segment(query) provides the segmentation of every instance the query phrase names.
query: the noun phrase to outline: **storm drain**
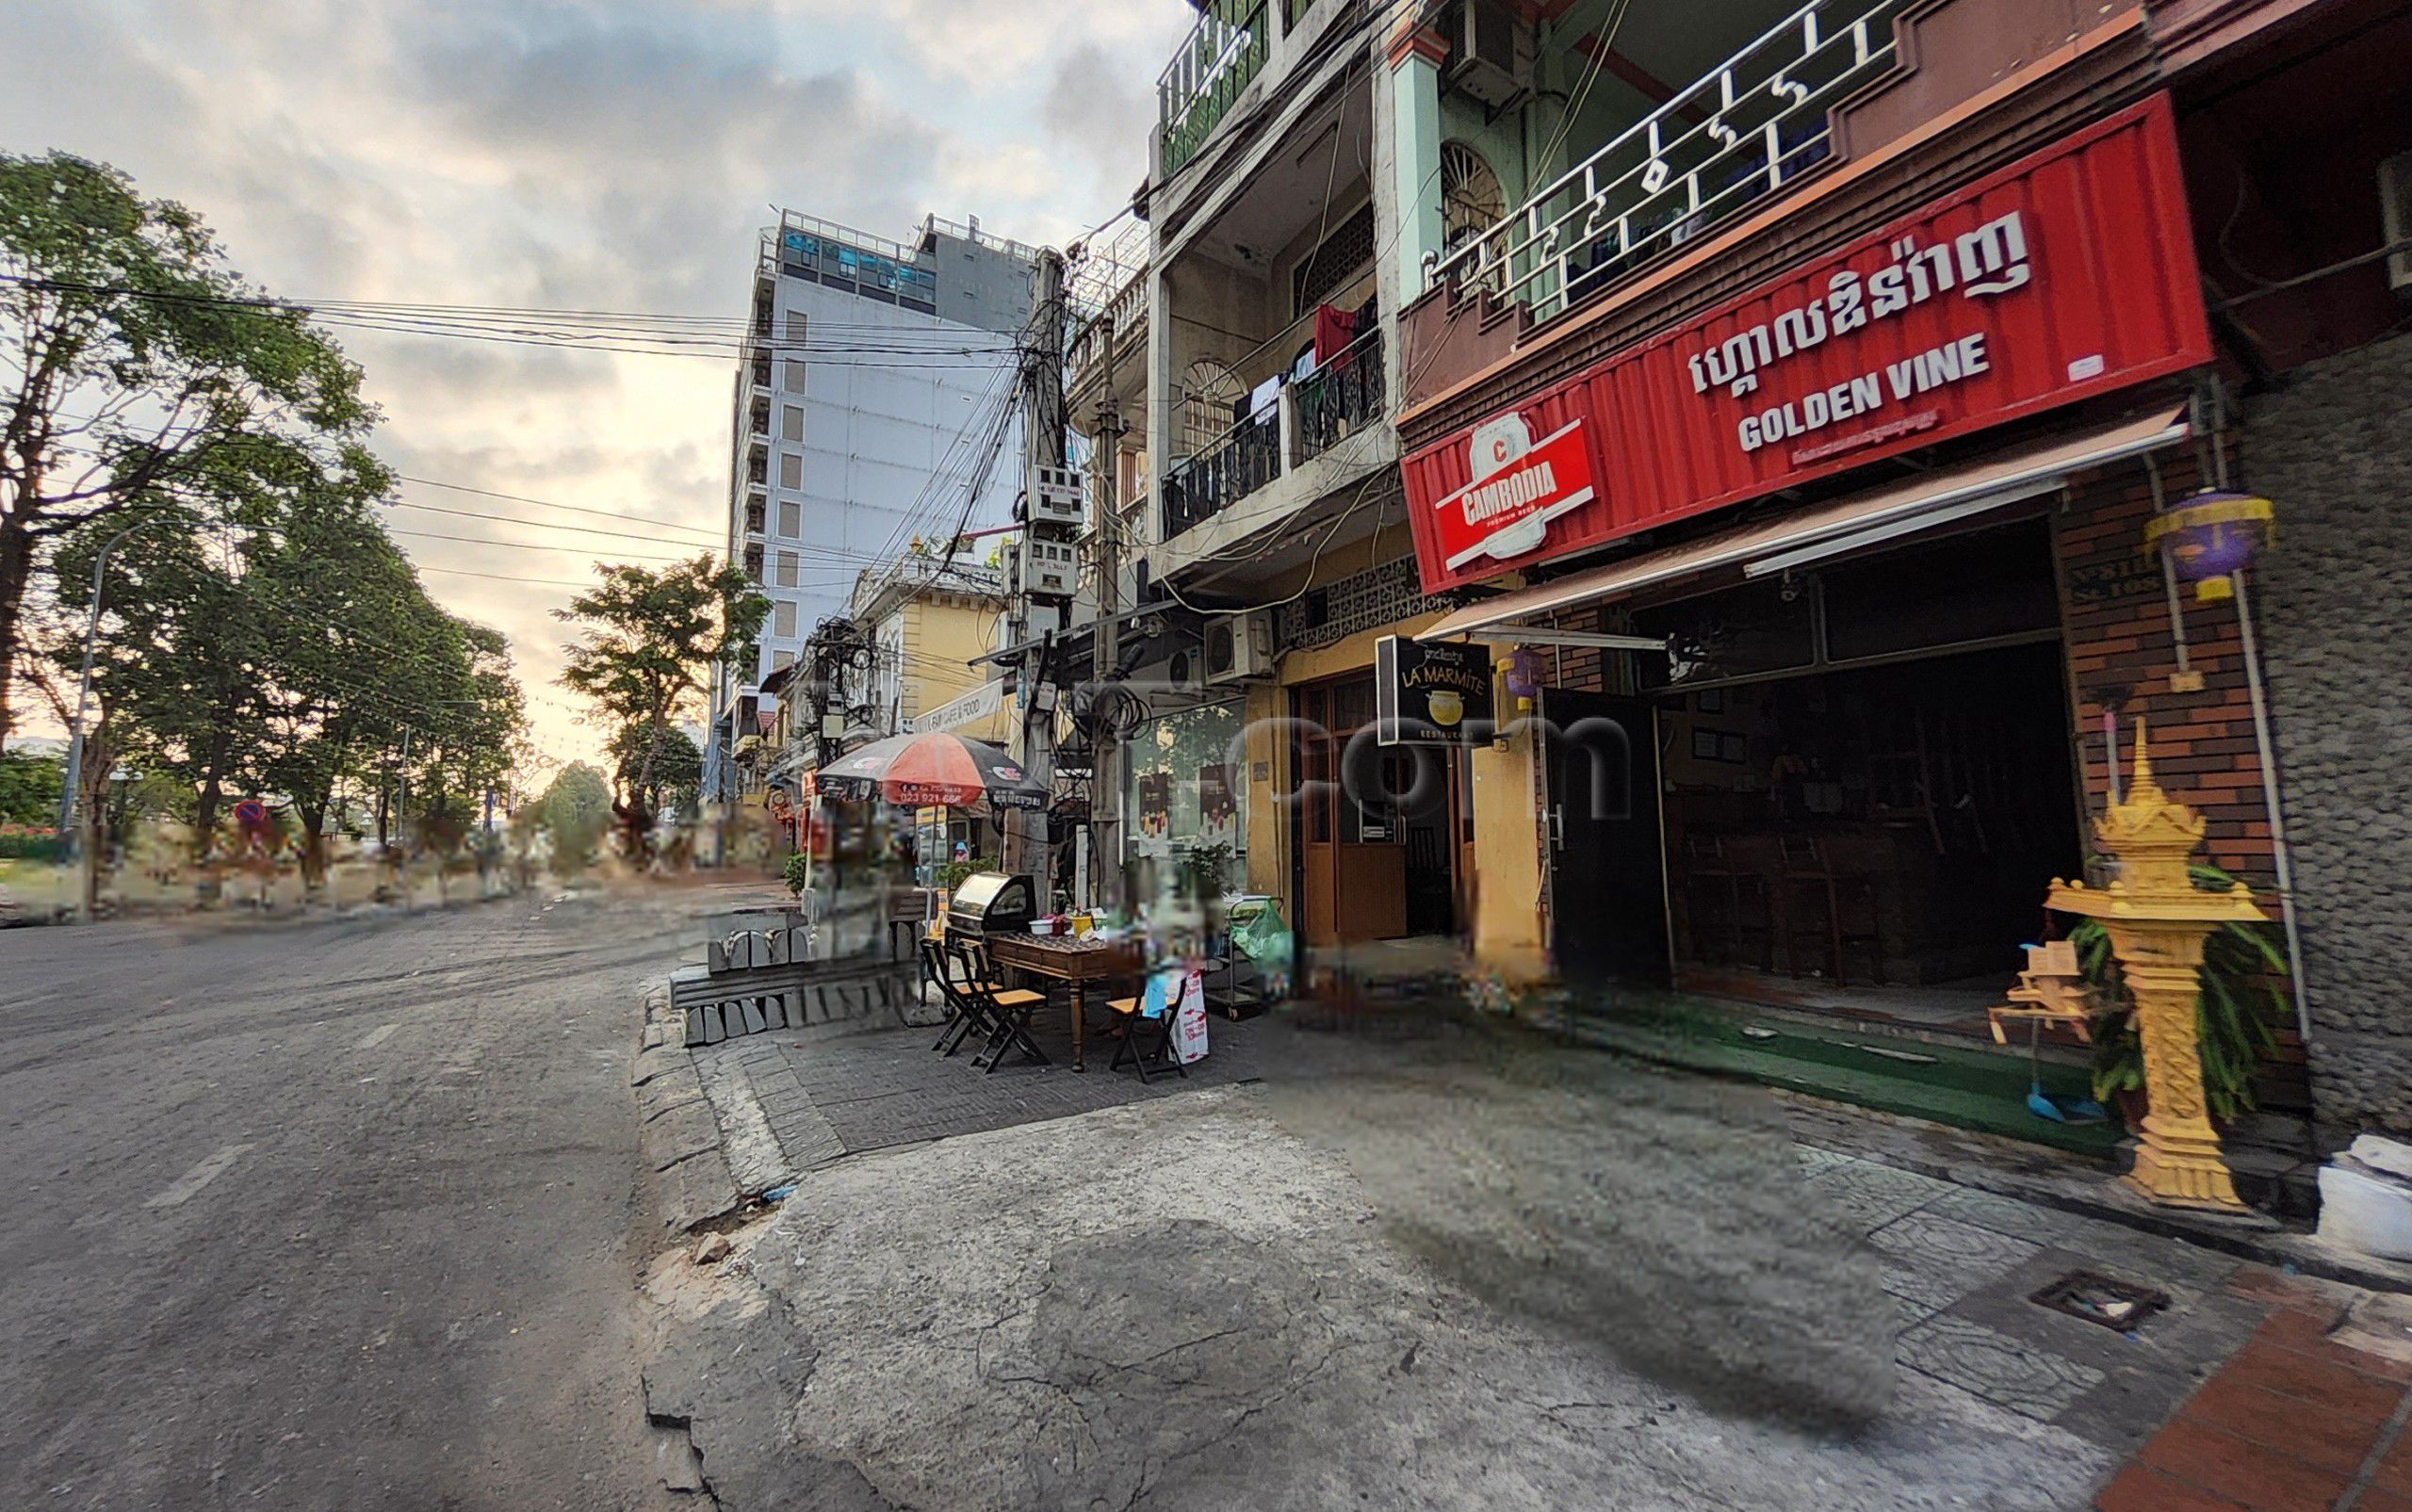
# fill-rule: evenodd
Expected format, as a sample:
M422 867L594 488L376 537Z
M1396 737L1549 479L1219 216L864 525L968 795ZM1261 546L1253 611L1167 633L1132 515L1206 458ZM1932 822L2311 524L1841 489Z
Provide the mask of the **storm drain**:
M2125 1332L2137 1328L2151 1314L2168 1305L2168 1295L2153 1289L2088 1271L2076 1271L2063 1276L2030 1295L2031 1302L2106 1327Z

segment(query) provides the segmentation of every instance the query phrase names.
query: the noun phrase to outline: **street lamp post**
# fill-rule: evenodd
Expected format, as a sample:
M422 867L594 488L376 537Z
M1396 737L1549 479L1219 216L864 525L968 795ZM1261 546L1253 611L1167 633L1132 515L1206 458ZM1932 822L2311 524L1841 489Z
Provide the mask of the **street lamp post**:
M85 743L85 728L106 569L111 554L123 540L139 530L162 522L156 519L139 521L117 532L102 546L94 561L87 626L83 646L76 704L71 727L58 829L62 836L73 837L80 789L81 765Z

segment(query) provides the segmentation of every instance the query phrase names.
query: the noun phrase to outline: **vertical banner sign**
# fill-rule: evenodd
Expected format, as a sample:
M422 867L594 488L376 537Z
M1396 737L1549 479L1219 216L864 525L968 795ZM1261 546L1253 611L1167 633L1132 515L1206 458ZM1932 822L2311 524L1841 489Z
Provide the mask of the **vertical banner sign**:
M2102 121L1706 315L1628 348L1406 458L1402 468L1424 589L1434 593L1895 455L2208 364L2210 351L2169 102L2159 96Z
M1482 643L1424 642L1385 635L1377 643L1376 692L1377 742L1383 745L1453 743L1465 739L1469 726L1486 734L1493 721L1492 685L1488 646Z

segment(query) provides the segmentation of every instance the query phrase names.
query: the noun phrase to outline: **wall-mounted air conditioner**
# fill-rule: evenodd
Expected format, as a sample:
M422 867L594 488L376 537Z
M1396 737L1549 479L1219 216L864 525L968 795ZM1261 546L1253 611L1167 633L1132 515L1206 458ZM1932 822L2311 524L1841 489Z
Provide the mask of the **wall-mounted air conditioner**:
M1269 676L1274 670L1270 613L1258 610L1240 614L1220 616L1209 622L1205 629L1203 654L1205 681L1219 686Z
M1452 17L1451 56L1446 68L1447 81L1456 89L1495 109L1508 104L1531 86L1535 69L1534 40L1531 30L1497 0L1462 0Z

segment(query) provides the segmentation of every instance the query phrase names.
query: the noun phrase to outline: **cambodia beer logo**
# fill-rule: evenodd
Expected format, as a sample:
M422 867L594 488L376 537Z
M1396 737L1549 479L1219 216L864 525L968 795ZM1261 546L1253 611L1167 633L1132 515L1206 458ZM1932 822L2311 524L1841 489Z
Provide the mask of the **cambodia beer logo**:
M1531 554L1545 543L1548 522L1591 499L1596 492L1579 417L1536 441L1521 413L1511 411L1473 429L1468 442L1472 477L1467 484L1436 504L1438 538L1443 559L1453 571L1483 556L1503 562Z

